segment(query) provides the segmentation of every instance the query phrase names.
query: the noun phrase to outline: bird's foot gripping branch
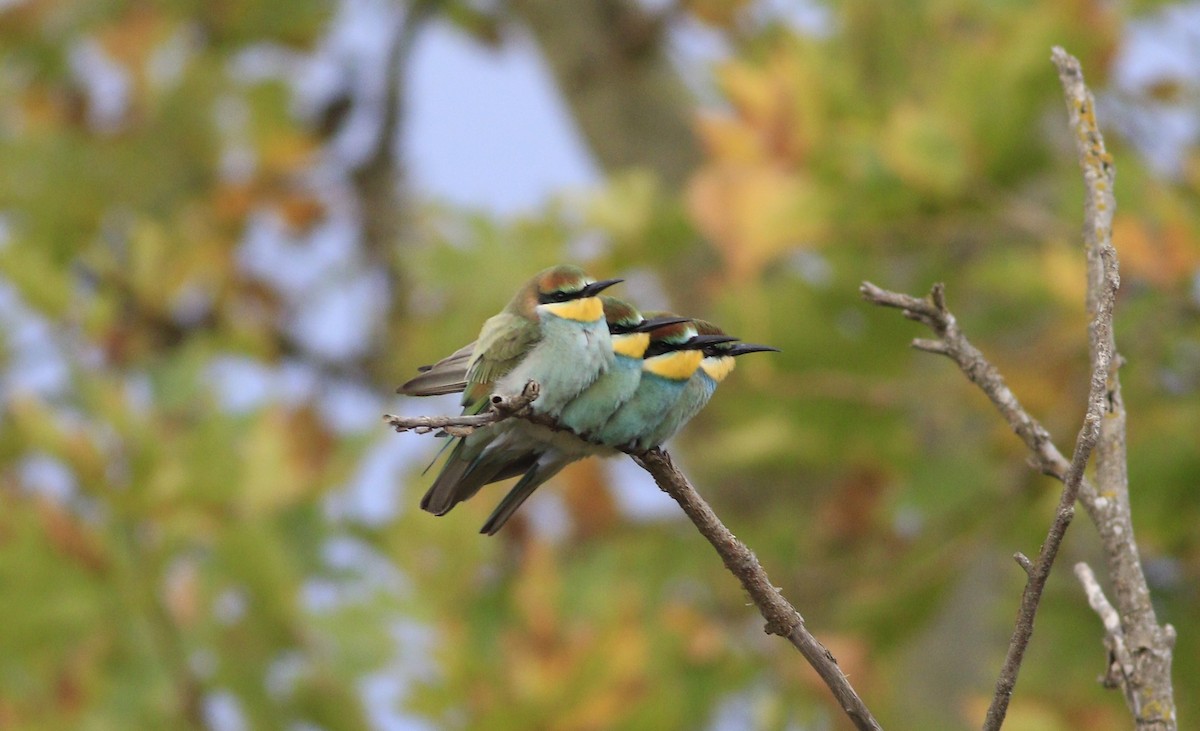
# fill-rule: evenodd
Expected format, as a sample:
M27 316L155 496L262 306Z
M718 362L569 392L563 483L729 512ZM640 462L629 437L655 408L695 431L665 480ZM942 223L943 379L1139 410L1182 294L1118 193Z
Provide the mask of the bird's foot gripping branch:
M453 437L464 437L472 434L475 430L510 417L529 418L535 417L529 407L537 398L540 393L540 385L534 381L529 381L520 392L506 397L497 395L492 397L490 408L482 414L450 416L428 416L406 417L394 415L384 415L384 420L398 433L411 432L422 434L434 431L442 432Z

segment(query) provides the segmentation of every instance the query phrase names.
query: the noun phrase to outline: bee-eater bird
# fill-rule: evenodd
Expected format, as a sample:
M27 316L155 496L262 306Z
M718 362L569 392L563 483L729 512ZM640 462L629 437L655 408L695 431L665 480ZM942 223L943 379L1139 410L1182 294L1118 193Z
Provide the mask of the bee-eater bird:
M491 536L502 527L534 490L572 462L594 454L615 453L611 448L584 441L575 435L586 435L596 431L636 392L641 378L643 358L654 330L688 322L687 318L665 315L646 319L630 304L612 297L601 297L614 353L613 366L578 396L565 406L557 422L571 432L542 429L530 435L537 444L531 450L526 444L492 480L496 481L525 472L524 476L502 500L480 531Z
M692 320L656 329L652 334L650 343L645 352L639 384L633 396L623 405L596 431L587 435L591 440L618 449L631 446L643 450L656 445L643 442L655 430L678 399L703 358L702 351L706 346L736 340L732 336L709 334L699 335Z
M779 351L771 346L728 341L712 342L703 347L699 366L690 377L679 398L667 409L661 422L638 439L635 446L643 450L660 445L672 436L706 406L718 386L734 369L736 357L752 352ZM693 320L696 331L701 336L723 336L723 331L712 323L702 320Z
M541 386L538 398L529 407L536 413L557 417L562 408L612 365L614 355L598 292L622 280L592 281L578 266L562 265L540 272L518 291L502 312L486 321L467 361L462 401L465 415L483 412L493 394L507 396L519 393L530 379ZM472 495L505 465L483 459L492 443L509 431L522 429L526 422L508 420L479 429L464 438L457 438L445 465L420 503L424 510L440 515ZM418 396L459 390L453 365L439 369L436 365L400 387L399 392ZM462 350L445 360L461 359Z

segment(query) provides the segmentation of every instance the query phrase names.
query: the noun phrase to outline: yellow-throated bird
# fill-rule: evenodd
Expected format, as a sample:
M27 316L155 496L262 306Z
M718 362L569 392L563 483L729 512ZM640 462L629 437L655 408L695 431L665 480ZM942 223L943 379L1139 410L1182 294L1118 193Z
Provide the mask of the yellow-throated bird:
M611 448L584 441L577 436L594 433L624 404L634 395L640 382L644 355L654 331L687 322L687 318L663 315L645 319L632 304L610 297L601 297L614 353L613 366L578 396L565 406L558 418L558 423L570 431L543 430L521 436L532 436L533 446L523 439L506 468L497 473L495 480L526 473L502 500L480 531L490 536L499 530L535 489L572 462L594 454L615 453Z
M692 320L655 330L644 356L640 381L635 394L599 428L587 436L592 440L616 449L631 447L645 449L656 444L645 442L648 436L655 433L682 395L689 381L700 365L705 347L737 340L724 334L699 334Z
M486 321L466 361L465 377L459 380L456 364L463 360L462 350L398 388L405 395L431 395L463 390L464 414L480 413L488 406L491 395L507 396L519 393L530 379L540 385L539 397L530 405L534 412L556 418L563 407L613 364L613 351L598 292L622 280L592 281L578 266L560 265L538 273L518 291L503 311ZM464 438L458 438L443 468L421 501L421 508L440 516L474 493L506 465L504 461L491 458L488 447L509 432L524 429L525 422L508 420L479 429Z
M702 356L699 365L688 380L679 397L665 412L661 422L635 440L634 447L645 450L661 444L671 437L707 405L717 387L734 370L736 357L752 352L779 351L771 346L737 342L730 340L706 343L700 351ZM721 329L712 323L698 319L693 321L698 335L715 337L726 335Z

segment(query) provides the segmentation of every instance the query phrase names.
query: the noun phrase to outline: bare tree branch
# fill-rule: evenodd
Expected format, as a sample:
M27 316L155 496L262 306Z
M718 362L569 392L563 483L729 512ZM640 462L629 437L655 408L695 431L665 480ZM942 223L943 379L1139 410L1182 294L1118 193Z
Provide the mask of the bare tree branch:
M843 710L860 731L877 730L881 728L857 694L831 654L806 628L802 617L773 584L752 551L726 527L681 472L677 469L666 451L656 448L644 453L630 456L653 477L660 488L675 500L722 558L727 569L736 576L767 622L765 632L787 638L802 654L830 689Z
M1032 452L1037 469L1060 480L1064 480L1071 464L1054 445L1047 430L1025 410L1000 373L962 333L953 314L945 308L943 283L935 284L929 296L923 299L882 289L869 282L864 282L859 289L866 301L883 306L901 309L905 317L919 321L931 328L938 336L938 340L914 339L913 348L945 355L955 362L967 377L985 393L1018 436ZM1095 498L1095 488L1084 479L1081 488L1083 496ZM941 302L941 309L936 303Z
M1034 621L1041 596L1059 547L1074 514L1074 504L1082 483L1083 471L1100 434L1100 424L1103 414L1109 353L1101 352L1093 367L1087 410L1071 462L1064 466L1046 431L1025 412L999 373L962 334L952 313L946 307L943 284L936 284L926 300L883 290L865 281L860 290L867 300L879 305L900 308L905 316L929 326L941 338L934 341L916 340L913 345L919 349L942 354L953 359L973 382L980 386L1008 419L1019 435L1023 436L1050 473L1062 478L1064 485L1054 519L1037 557L1032 563L1022 553L1016 560L1028 574L1015 627L984 726L985 731L994 731L1002 725L1025 651L1032 634ZM1102 313L1111 328L1112 296Z
M1072 513L1077 495L1101 534L1109 572L1116 588L1117 604L1127 649L1135 658L1132 672L1114 680L1124 691L1139 730L1174 731L1176 724L1170 676L1174 629L1157 625L1133 535L1126 473L1124 415L1117 374L1120 361L1112 331L1112 311L1119 282L1116 252L1111 242L1113 167L1096 124L1093 99L1084 84L1078 61L1056 47L1053 56L1063 85L1087 189L1084 234L1088 260L1087 304L1091 320L1089 334L1092 371L1086 416L1069 463L1055 447L1047 431L1024 410L998 371L962 334L953 315L946 309L943 285L937 284L925 300L884 290L864 281L860 291L872 303L901 309L906 317L922 322L937 334L938 340L914 339L914 348L951 357L969 379L981 388L1033 453L1035 467L1065 482L1056 516L1035 563L1018 553L1018 560L1028 577L1010 646L983 729L995 731L1002 725L1044 584ZM1099 491L1082 476L1092 448L1096 448Z
M1121 677L1121 685L1139 731L1174 731L1177 727L1171 675L1175 631L1170 625L1158 626L1135 540L1130 507L1126 451L1126 420L1118 370L1121 361L1111 328L1092 327L1088 335L1094 360L1100 351L1112 354L1106 374L1106 400L1109 408L1102 422L1096 455L1099 496L1087 507L1101 537L1127 648L1133 656L1134 673ZM1094 100L1086 87L1078 60L1056 46L1052 54L1062 85L1086 187L1084 236L1088 257L1088 310L1093 316L1105 307L1105 288L1100 281L1116 276L1116 252L1112 244L1114 167L1096 123Z
M730 532L681 472L674 465L669 454L659 447L645 452L628 452L635 462L651 475L662 490L675 499L700 532L715 548L727 567L738 579L766 621L766 632L784 637L798 649L827 685L843 710L860 731L882 731L880 727L856 692L830 652L807 630L802 617L773 584L752 551ZM384 419L399 432L410 431L422 433L440 428L453 435L465 435L477 428L509 418L519 418L560 430L567 429L529 409L539 392L538 383L530 381L519 395L507 397L493 396L491 408L483 414L452 417L404 417L385 415Z

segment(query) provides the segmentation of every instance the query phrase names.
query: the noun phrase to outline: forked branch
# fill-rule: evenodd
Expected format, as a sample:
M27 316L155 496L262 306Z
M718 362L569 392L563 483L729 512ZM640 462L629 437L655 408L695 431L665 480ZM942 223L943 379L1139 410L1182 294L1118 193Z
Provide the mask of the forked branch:
M1111 608L1090 571L1078 572L1091 603L1104 620L1110 653L1118 647L1127 658L1110 667L1106 680L1123 689L1139 730L1174 731L1176 725L1170 673L1174 629L1157 625L1133 536L1125 461L1124 413L1117 370L1120 362L1112 329L1112 312L1119 283L1117 256L1111 240L1114 169L1095 120L1094 102L1083 81L1078 61L1057 47L1052 55L1059 72L1086 186L1084 240L1088 263L1087 304L1092 323L1089 330L1091 373L1086 413L1069 463L1055 447L1047 431L1024 410L995 367L963 335L945 303L944 286L938 283L925 299L887 291L865 281L860 290L869 302L895 308L932 329L938 338L913 340L913 347L950 357L970 380L982 389L1031 451L1037 468L1065 483L1056 515L1035 562L1016 554L1028 577L1010 645L984 725L985 731L996 731L1002 725L1047 576L1072 516L1076 496L1083 503L1101 536L1110 577L1117 591L1117 609ZM1098 489L1082 476L1092 450L1097 454ZM1112 616L1121 618L1114 629Z

